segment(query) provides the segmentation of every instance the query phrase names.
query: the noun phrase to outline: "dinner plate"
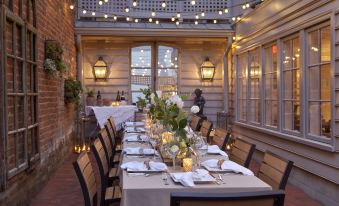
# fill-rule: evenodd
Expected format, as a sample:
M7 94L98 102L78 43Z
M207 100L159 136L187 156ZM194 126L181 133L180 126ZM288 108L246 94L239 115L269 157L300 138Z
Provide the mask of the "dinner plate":
M193 176L193 182L196 183L207 183L214 182L217 180L214 177L209 174L206 175L201 178L197 178ZM176 179L175 175L173 174L186 174L183 172L181 173L170 173L170 176L175 183L180 183L180 180Z
M129 173L161 173L167 170L135 170L127 169L126 171Z
M233 171L231 170L223 170L219 168L214 168L204 165L202 165L204 168L210 172L226 173L233 173Z

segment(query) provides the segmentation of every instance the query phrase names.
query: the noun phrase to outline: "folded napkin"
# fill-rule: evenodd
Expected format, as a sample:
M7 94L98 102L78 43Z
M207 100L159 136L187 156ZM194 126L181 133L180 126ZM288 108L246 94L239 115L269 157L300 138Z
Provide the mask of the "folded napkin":
M145 171L147 170L147 166L143 163L145 162L132 161L130 162L124 163L120 166L123 170L124 169L135 171Z
M145 132L145 129L141 127L127 127L126 130L126 132L131 133L133 133L138 132L136 133L141 132Z
M166 164L159 162L150 161L149 164L150 170L155 171L166 171L167 169L167 168Z
M124 147L123 152L129 155L150 155L154 154L154 149L143 148L137 147L133 148L129 147L130 148L125 148ZM159 152L155 151L156 155L158 155L158 153Z
M237 173L241 173L244 175L248 176L252 176L254 175L252 171L234 162L229 160L223 161L221 160L211 159L203 162L202 163L203 166L206 166L211 168L215 168L227 171L231 171Z
M132 127L143 126L146 124L143 122L127 122L124 124L128 127Z
M143 141L147 141L148 139L149 138L145 135L131 134L127 135L126 134L123 140L126 141L136 141L134 142Z
M209 175L209 172L203 169L198 169L194 172L176 173L171 173L171 175L183 185L187 187L191 187L195 186L194 181L195 180L199 180L203 178L208 175Z
M209 145L208 148L208 153L219 154L228 158L228 154L227 156L226 152L222 151L219 147L218 145Z

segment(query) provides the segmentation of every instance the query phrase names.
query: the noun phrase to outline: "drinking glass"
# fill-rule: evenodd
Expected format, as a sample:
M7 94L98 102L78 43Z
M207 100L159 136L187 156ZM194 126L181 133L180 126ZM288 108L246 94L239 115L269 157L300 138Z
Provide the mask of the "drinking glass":
M168 146L166 149L166 151L170 158L172 159L173 163L173 168L175 171L175 165L176 167L175 160L175 159L178 154L180 150L178 149L179 150L175 150L171 149L171 146Z
M198 167L201 167L201 160L203 156L207 154L208 150L208 145L204 139L205 138L199 137L196 141L194 145L195 147L195 151L197 155L198 161L197 160L198 164Z

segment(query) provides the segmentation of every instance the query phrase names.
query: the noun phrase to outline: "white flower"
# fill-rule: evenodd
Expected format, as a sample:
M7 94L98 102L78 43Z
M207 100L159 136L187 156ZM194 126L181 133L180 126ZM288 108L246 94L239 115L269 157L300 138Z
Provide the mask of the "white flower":
M197 114L200 110L200 108L198 106L194 105L191 107L191 112L195 114Z
M153 92L150 96L151 100L151 104L155 104L155 99L154 101L155 95Z
M177 95L175 95L171 97L166 101L166 103L168 106L172 104L178 105L176 106L181 109L182 109L184 105L184 103L182 99Z
M156 93L158 97L158 98L162 98L162 92L163 91L160 90L156 91Z
M176 145L174 145L170 147L170 149L172 153L176 153L179 149L180 148Z

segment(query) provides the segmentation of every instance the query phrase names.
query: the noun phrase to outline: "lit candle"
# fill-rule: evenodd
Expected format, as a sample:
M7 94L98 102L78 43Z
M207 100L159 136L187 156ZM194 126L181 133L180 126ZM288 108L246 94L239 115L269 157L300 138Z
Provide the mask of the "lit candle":
M192 158L184 158L183 161L183 171L186 172L191 172L193 167L193 162Z
M162 135L162 140L163 144L165 144L171 142L173 139L173 133L171 132L164 132Z

